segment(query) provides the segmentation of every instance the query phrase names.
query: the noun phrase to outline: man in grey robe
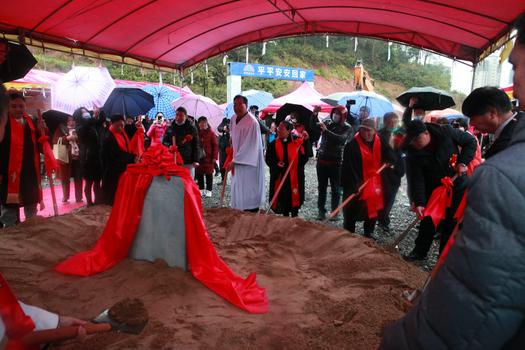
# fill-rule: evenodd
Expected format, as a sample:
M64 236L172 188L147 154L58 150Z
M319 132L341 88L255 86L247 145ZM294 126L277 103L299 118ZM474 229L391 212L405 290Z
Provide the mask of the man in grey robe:
M232 117L230 125L231 133L231 144L233 148L233 159L227 169L232 173L231 188L231 207L237 209L254 212L258 212L259 208L264 201L265 197L264 168L264 159L262 145L262 140L259 125L257 119L247 110L247 98L238 94L234 99L234 107L235 115Z

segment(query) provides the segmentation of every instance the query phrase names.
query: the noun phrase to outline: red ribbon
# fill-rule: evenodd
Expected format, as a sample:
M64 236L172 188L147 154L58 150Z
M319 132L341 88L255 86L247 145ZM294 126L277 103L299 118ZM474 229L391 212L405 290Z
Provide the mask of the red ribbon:
M440 221L444 219L446 213L446 209L451 206L453 189L453 180L449 177L443 177L441 180L442 185L434 189L424 211L423 217L430 216L436 229Z
M223 165L223 169L227 169L231 162L232 164L233 160L233 149L230 145L230 147L227 147L225 151L227 156ZM232 170L232 174L234 174L234 170Z
M358 132L354 137L360 149L362 162L362 171L363 181L368 181L363 189L360 198L366 203L368 218L372 219L377 217L379 212L384 207L383 192L381 177L377 172L381 167L381 142L378 136L374 135L372 150L366 145L364 143Z
M144 154L141 163L129 165L120 179L113 208L103 233L92 250L79 253L58 264L54 270L66 274L88 276L107 270L128 256L141 218L144 199L154 176L179 176L184 185L184 206L186 246L188 261L193 276L215 292L236 306L251 313L267 313L268 303L265 290L257 285L254 272L244 280L232 271L218 255L209 238L202 216L202 207L200 191L191 177L189 170L175 164L172 153L164 145L151 146Z

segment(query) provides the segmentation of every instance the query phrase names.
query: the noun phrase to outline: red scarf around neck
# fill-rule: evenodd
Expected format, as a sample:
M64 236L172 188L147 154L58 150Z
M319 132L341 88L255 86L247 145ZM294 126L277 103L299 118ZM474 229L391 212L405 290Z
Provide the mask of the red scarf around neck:
M123 128L120 132L116 130L112 124L109 128L109 130L115 138L116 141L120 149L125 152L134 154L137 156L141 157L144 152L144 129L139 127L130 141Z
M383 196L383 191L381 177L377 172L381 166L381 142L378 136L374 135L372 150L366 145L357 132L355 139L357 142L361 153L363 174L363 182L371 179L364 188L360 198L366 203L367 208L368 218L372 219L377 217L379 211L383 209L384 205Z
M292 207L300 207L300 196L298 176L298 164L297 159L299 152L299 147L303 148L302 147L300 142L296 142L297 139L292 141L287 144L287 158L288 164L294 162L290 169L289 175L290 177L291 192L292 198ZM284 155L283 141L278 137L275 141L275 149L278 162L285 162ZM275 183L274 191L278 188L282 180L282 174L280 174ZM276 200L272 209L276 211L277 204Z
M25 125L19 122L12 116L10 116L10 149L8 169L8 182L6 204L24 204L20 202L20 177L22 168L24 147L24 131ZM23 119L31 131L31 137L34 149L34 163L38 186L40 187L40 178L39 155L37 144L35 128L31 118L26 114L24 114Z

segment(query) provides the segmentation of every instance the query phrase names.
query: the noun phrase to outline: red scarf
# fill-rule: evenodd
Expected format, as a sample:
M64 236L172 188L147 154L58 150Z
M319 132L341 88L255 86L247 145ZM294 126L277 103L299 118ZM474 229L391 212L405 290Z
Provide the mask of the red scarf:
M8 339L6 350L28 350L29 348L22 346L21 339L35 328L35 324L31 318L25 314L18 302L17 299L4 278L0 272L0 316L6 328L6 336Z
M298 166L297 157L299 153L300 148L302 148L300 142L296 142L299 138L287 143L287 158L288 164L293 163L290 169L289 175L290 179L292 202L292 207L295 208L300 206L300 196L298 176ZM278 162L285 162L283 144L280 138L275 139L275 150ZM279 175L274 185L274 191L278 188L282 180L283 173ZM277 199L273 205L272 209L275 211L277 207Z
M379 211L383 209L384 205L383 196L383 191L381 177L377 172L381 166L381 142L378 136L374 135L372 150L365 144L357 132L354 138L358 144L361 153L363 174L363 182L369 180L362 192L360 197L366 204L367 208L368 218L372 219L377 217Z
M6 204L24 204L20 202L20 177L22 168L24 145L24 131L25 125L17 121L14 117L10 116L10 151L8 169L8 182ZM37 180L40 192L40 198L42 197L41 192L41 186L39 160L39 155L34 125L31 118L25 113L23 117L31 131L31 137L34 149L34 163Z
M202 216L201 194L187 169L175 164L173 155L166 146L159 145L150 147L143 155L142 163L129 165L120 180L112 211L102 234L92 250L79 253L58 264L54 269L60 273L83 276L88 276L107 270L127 257L141 219L144 200L154 176L179 176L184 184L184 206L186 246L188 261L193 276L219 295L238 307L251 313L265 313L269 310L265 290L257 285L254 272L244 279L234 273L219 256L209 238Z
M144 152L144 133L142 128L138 128L134 135L130 141L127 135L124 130L119 131L115 130L114 126L112 124L109 128L109 130L113 135L120 149L125 152L134 154L140 157Z

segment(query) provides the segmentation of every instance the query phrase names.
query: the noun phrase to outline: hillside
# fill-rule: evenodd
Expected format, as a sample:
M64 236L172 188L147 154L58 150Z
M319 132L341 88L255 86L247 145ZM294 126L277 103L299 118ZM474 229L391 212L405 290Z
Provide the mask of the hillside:
M450 90L450 72L447 66L417 63L426 60L428 53L422 54L419 50L396 44L390 45L390 60L388 60L388 43L381 41L359 37L357 49L355 49L355 38L340 36L330 37L327 48L325 36L310 36L280 39L268 42L263 56L263 43L249 45L249 62L255 63L299 67L315 70L315 87L323 94L353 90L353 66L358 59L362 61L366 69L375 81L375 91L393 99L408 87L431 85L446 91ZM204 62L185 70L182 85L188 85L194 92L211 97L219 104L226 102L226 83L227 67L222 63L225 54L228 61L245 61L245 48L239 48L207 60L208 70L207 75ZM146 81L159 81L159 73L155 71L77 56L48 51L42 54L42 50L31 48L39 62L36 68L45 70L67 72L73 65L90 65L95 66L101 64L106 65L115 79ZM297 82L268 79L243 78L242 85L243 90L259 89L271 92L275 96L280 96L291 91L297 86ZM179 85L181 83L179 76L172 73L163 73L163 81ZM463 95L454 93L455 100L459 103L464 99Z

